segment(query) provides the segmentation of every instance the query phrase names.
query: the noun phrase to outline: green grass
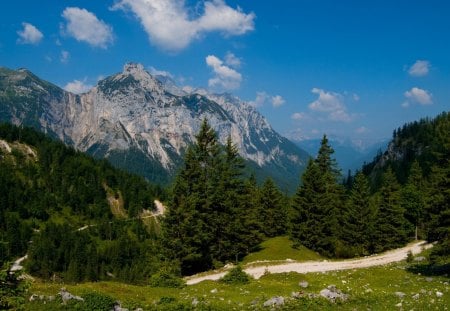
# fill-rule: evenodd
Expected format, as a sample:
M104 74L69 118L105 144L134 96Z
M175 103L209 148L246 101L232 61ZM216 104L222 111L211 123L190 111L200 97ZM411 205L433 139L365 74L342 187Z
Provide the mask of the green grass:
M242 310L246 309L263 310L262 304L268 299L275 296L282 296L289 299L283 310L401 310L395 305L402 303L403 310L448 310L450 305L450 290L448 277L433 277L429 280L424 276L410 273L406 271L404 262L388 266L336 272L303 274L292 273L267 275L258 280L251 280L249 284L241 285L229 285L218 282L207 281L181 289L163 288L153 288L146 286L136 286L110 282L87 283L76 285L66 285L67 290L74 294L82 296L88 292L97 292L108 295L122 302L124 307L141 307L145 310L167 310L176 309L173 301L188 307L192 307L192 300L198 300L199 304L196 310L204 310L206 306L212 310ZM349 301L333 304L322 298L307 298L308 294L317 294L324 288L333 283L343 292L349 295ZM49 295L55 295L63 285L35 282L30 289L30 293ZM25 310L49 310L61 308L60 302L55 302L44 304L40 302L26 303ZM291 298L291 293L303 291L303 298L297 299ZM301 288L298 283L305 280L309 283L309 287L305 289ZM397 296L395 292L402 292L406 295L402 298ZM436 297L436 291L443 292L443 297ZM412 297L416 294L420 294L418 300Z
M428 277L407 271L405 261L389 265L370 268L321 273L300 274L296 273L268 274L257 280L251 279L248 284L236 285L229 285L222 282L206 281L179 289L173 288L156 288L124 284L116 282L95 282L72 285L68 284L45 283L37 281L32 284L29 294L54 295L64 286L71 293L82 296L92 292L110 296L122 302L122 306L132 310L138 307L148 310L270 310L263 307L263 303L274 296L283 296L286 300L286 304L281 310L443 310L450 310L450 280L448 276L438 276ZM293 249L292 244L287 237L278 237L262 242L260 251L251 254L244 259L244 264L260 260L271 260L275 262L287 259L302 261L322 259L319 255L305 248ZM69 305L63 306L60 301L46 302L26 302L24 310L82 310L77 306ZM347 301L332 303L318 296L321 290L332 284L350 297ZM306 289L299 286L300 281L307 281L309 285ZM302 292L301 298L291 298L293 292ZM404 292L404 297L399 297L396 292ZM442 297L437 297L436 292L444 293ZM194 309L192 301L199 301Z
M269 239L261 243L260 247L261 249L257 252L252 253L248 255L244 258L242 263L245 265L246 264L257 261L283 261L287 259L293 259L291 260L302 261L317 260L324 259L319 254L310 250L303 246L301 246L297 249L293 248L293 242L286 236L282 236Z

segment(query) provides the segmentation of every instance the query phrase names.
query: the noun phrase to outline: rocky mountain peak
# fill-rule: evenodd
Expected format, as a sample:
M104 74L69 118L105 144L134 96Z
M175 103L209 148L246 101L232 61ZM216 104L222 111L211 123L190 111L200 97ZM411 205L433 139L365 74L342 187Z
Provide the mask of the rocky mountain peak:
M36 77L19 83L7 78L12 74L0 71L0 85L5 89L14 89L15 93L3 99L0 95L0 120L33 126L54 136L82 151L85 151L95 156L108 158L113 164L144 176L150 180L167 182L181 164L185 150L194 142L202 120L206 118L217 133L220 142L224 144L230 135L241 156L249 162L254 172L262 178L270 176L283 185L295 185L299 174L305 164L307 155L286 139L275 132L265 118L249 104L230 94L211 94L206 90L198 89L186 90L178 87L172 79L152 75L139 63L126 63L121 72L99 81L98 85L85 94L74 95ZM32 96L13 98L23 94L28 95L31 91ZM9 71L19 75L25 75L20 71Z

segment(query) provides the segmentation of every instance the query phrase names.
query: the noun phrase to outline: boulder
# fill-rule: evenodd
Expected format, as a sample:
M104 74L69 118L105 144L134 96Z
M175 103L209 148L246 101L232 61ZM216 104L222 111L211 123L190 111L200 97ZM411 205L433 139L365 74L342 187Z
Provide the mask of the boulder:
M66 302L68 301L74 299L72 300L84 301L84 299L82 297L74 295L69 292L64 288L62 288L59 293L59 294L61 297L64 304L68 303Z
M310 284L306 281L301 281L300 283L299 281L299 286L303 288L307 288L309 285Z
M403 299L406 294L402 292L395 292L395 295L400 298Z
M266 307L275 307L284 305L285 302L284 297L280 296L276 297L273 297L265 302L264 302L263 306Z
M338 289L337 289L335 285L329 285L327 288L320 291L320 296L321 296L327 299L332 302L336 302L336 300L339 300L344 301L348 299L348 295L343 293Z

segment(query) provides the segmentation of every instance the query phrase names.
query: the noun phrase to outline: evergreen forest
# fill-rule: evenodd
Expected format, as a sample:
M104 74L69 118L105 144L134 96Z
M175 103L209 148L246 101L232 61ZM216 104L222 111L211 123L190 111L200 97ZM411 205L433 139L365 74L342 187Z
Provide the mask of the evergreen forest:
M178 278L241 261L244 256L257 249L259 244L267 238L286 235L298 246L302 245L329 258L346 258L368 255L403 246L414 238L438 242L429 255L432 266L440 271L448 271L450 262L450 114L445 112L433 119L422 119L395 130L389 150L344 179L333 156L333 149L324 135L316 157L310 158L295 195L291 197L281 192L270 178L259 184L246 167L230 137L225 145L221 145L213 129L204 120L195 142L185 153L184 163L172 185L167 189L151 184L141 177L116 169L104 160L96 160L30 129L6 124L0 124L0 261L2 266L9 267L13 261L27 253L26 270L35 277L70 282L94 281L111 279L129 283L179 285ZM168 206L164 216L153 215L156 199Z

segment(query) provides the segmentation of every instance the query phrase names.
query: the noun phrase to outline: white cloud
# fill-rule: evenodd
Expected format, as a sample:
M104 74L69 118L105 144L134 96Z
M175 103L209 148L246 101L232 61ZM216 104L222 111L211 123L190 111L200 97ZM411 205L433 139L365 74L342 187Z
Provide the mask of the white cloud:
M194 9L186 8L184 0L120 0L111 8L114 10L132 11L139 20L149 37L151 43L168 50L177 51L187 47L194 39L198 38L204 33L215 31L222 32L225 36L238 35L244 34L254 29L254 25L255 13L245 14L239 7L236 9L230 7L222 0L205 1L203 14L194 18L188 15Z
M352 96L353 100L357 102L360 100L360 96L358 94L354 93Z
M279 107L285 103L285 99L282 96L278 95L272 96L267 93L267 92L262 91L258 92L257 92L255 100L251 101L248 103L256 108L261 107L265 105L270 103L274 108L278 108Z
M409 68L408 73L412 76L417 77L426 76L429 72L429 70L431 66L430 62L425 60L418 60Z
M88 92L92 87L92 85L90 85L86 84L86 79L83 79L83 81L77 80L75 80L66 84L64 87L65 90L72 93L79 94Z
M279 107L285 103L285 101L283 97L279 95L275 95L277 96L273 96L271 100L272 102L272 106L276 108Z
M208 83L209 87L216 88L222 88L226 90L238 89L242 80L242 75L235 70L225 65L222 60L217 57L213 55L206 56L206 64L211 67L214 73L214 78L209 79Z
M407 100L402 104L402 107L406 108L410 106L411 104L416 103L422 105L430 105L433 103L432 98L432 94L427 91L428 90L421 89L417 87L414 87L410 90L405 92L404 95L405 96Z
M257 92L255 100L251 101L249 101L249 104L256 108L263 106L270 97L266 92Z
M301 112L297 112L291 115L291 119L298 121L303 120L307 118L307 115L305 113Z
M230 52L228 52L225 57L225 63L229 66L235 68L239 68L241 64L241 60L232 53Z
M166 71L160 70L157 69L152 66L150 66L149 69L150 74L154 75L155 76L162 76L166 77L173 78L173 76L170 72Z
M23 29L23 30L16 31L20 38L17 39L17 43L22 44L37 44L41 41L44 36L40 30L38 29L33 25L29 23L24 22L22 23Z
M63 31L67 34L75 38L76 40L85 42L94 47L107 48L108 45L112 44L113 40L113 32L112 27L107 24L103 21L98 19L93 13L86 10L75 7L68 7L63 11L62 15L66 20L67 23Z
M63 50L62 52L61 50L61 54L60 59L61 63L67 63L70 57L70 53L67 51Z
M312 88L311 92L318 95L318 97L316 100L309 104L309 109L313 111L321 113L326 114L328 119L334 121L348 122L352 121L355 116L348 113L343 101L344 98L341 94L333 92L329 92L322 89L316 88Z

